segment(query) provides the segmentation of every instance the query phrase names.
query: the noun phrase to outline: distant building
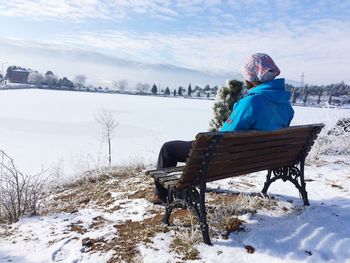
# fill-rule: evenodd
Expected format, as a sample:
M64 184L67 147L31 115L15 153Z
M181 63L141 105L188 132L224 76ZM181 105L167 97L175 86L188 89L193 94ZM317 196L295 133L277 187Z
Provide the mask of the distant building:
M27 83L28 79L28 76L31 71L26 69L13 69L12 71L11 69L11 74L8 74L7 79L8 77L9 82L16 83Z

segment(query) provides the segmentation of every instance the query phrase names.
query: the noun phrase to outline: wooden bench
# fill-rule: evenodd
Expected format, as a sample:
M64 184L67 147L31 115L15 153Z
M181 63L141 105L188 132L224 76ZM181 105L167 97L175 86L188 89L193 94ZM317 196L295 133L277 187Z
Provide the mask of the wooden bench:
M150 175L167 189L168 193L166 208L163 222L169 225L169 217L174 207L185 206L191 208L198 216L203 237L205 243L211 245L206 217L205 197L206 183L218 180L260 171L267 170L267 175L262 192L265 196L271 183L279 179L292 182L299 191L305 205L309 205L304 177L304 167L305 159L319 133L324 126L324 123L307 125L295 126L269 132L252 131L232 132L204 132L197 135L184 166L148 171Z

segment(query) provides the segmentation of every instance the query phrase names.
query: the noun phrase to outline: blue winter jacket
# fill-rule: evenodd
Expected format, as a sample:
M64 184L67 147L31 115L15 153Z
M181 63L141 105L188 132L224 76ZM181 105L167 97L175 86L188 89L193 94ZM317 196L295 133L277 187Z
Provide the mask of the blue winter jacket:
M249 130L269 131L278 129L289 126L290 123L294 115L294 111L289 101L291 94L285 90L284 79L276 79L271 81L265 82L249 90L246 97L243 98L234 104L232 113L223 125L219 130L223 132L226 131Z

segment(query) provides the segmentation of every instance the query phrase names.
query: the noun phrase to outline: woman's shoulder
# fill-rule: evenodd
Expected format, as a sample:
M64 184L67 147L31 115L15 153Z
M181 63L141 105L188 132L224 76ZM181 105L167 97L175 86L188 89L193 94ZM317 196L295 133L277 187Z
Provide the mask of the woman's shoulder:
M235 105L235 109L242 110L247 110L254 111L254 112L258 110L258 112L262 108L265 103L266 105L265 97L260 94L253 94L253 93L243 98Z

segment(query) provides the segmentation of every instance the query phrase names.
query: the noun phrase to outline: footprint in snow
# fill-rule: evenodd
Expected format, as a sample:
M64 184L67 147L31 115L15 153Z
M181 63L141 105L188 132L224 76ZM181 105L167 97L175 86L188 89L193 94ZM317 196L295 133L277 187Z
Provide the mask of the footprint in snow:
M54 262L68 262L77 263L81 262L81 256L78 256L76 252L75 254L74 251L76 247L72 242L73 240L77 240L78 239L74 237L67 240L65 240L61 246L53 252L51 258L53 263Z

